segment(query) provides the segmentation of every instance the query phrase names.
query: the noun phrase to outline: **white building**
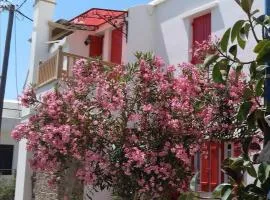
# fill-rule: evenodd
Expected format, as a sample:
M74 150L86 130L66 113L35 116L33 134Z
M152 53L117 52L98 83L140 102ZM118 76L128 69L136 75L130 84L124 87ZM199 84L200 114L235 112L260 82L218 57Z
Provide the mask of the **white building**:
M18 145L16 141L12 139L11 135L11 132L18 123L20 123L20 106L18 102L18 101L9 100L5 100L3 106L3 114L1 130L0 135L0 179L2 175L3 176L14 176L16 173L17 164L18 156Z
M176 64L182 62L188 62L192 60L192 56L190 50L195 41L201 41L207 39L210 34L221 37L227 28L230 27L239 19L245 18L245 15L233 0L155 0L145 5L141 5L130 8L126 11L120 11L104 9L91 9L84 13L68 21L62 20L54 22L52 20L55 4L55 0L36 0L34 7L34 21L32 39L31 57L29 70L28 83L36 83L40 93L51 88L54 83L61 77L62 72L70 74L70 68L76 59L80 57L101 57L104 62L123 63L131 62L135 60L134 53L137 51L151 51L165 59L168 64ZM226 144L224 148L222 144L209 144L209 150L213 153L209 160L196 159L197 168L204 170L201 177L201 182L198 187L204 191L211 191L223 178L219 171L222 157L235 154L234 148L235 144ZM31 171L27 163L27 159L30 155L25 151L26 141L21 141L20 145L16 193L15 200L27 200L31 199ZM264 9L264 0L255 0L254 7L259 8L263 13ZM240 54L241 58L249 60L253 54ZM29 110L24 110L23 114L25 119L29 113ZM252 39L249 44L250 46L254 45Z

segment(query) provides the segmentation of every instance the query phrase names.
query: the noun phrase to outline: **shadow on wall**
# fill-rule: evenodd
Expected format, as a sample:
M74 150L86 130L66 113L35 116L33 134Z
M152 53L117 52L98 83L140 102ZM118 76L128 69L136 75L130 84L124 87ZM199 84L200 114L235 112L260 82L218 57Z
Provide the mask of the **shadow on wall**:
M212 33L218 32L222 30L224 30L225 26L224 20L222 14L221 15L221 10L220 6L215 7L212 11Z

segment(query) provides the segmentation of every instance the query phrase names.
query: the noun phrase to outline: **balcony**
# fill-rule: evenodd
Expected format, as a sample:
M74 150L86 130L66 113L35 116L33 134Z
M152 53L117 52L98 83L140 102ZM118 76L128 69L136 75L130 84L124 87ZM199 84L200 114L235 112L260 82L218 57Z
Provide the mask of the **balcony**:
M116 65L116 64L104 61L102 61L98 59L88 57L84 57L82 56L69 53L63 51L61 47L60 47L56 53L54 55L44 62L40 62L38 69L38 74L36 86L41 87L45 85L53 82L61 78L64 74L70 76L72 76L72 68L76 62L77 61L81 59L86 59L91 61L95 61L99 62L104 65L110 66L112 67Z

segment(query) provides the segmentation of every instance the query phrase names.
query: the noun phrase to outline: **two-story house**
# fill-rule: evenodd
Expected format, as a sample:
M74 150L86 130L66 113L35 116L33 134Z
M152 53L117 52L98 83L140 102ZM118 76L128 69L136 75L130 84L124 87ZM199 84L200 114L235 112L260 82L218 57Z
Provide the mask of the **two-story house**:
M0 182L2 178L4 180L8 179L15 178L18 159L18 145L15 140L12 139L10 134L13 128L19 123L20 123L20 106L18 101L12 100L5 100L3 106L2 124L0 134Z
M39 93L49 90L55 82L61 78L62 74L70 74L70 70L75 61L80 58L100 59L107 64L111 65L132 62L135 60L134 53L137 51L150 51L164 58L166 63L173 64L192 61L192 56L191 49L196 41L200 42L207 39L211 35L215 35L220 38L227 28L232 26L236 21L245 17L245 15L236 4L234 0L194 0L190 1L182 0L153 0L148 4L131 7L124 11L116 10L93 8L72 19L63 19L56 21L52 21L55 4L55 0L36 0L34 7L34 24L31 42L31 56L29 70L28 83L35 83ZM199 155L195 159L195 170L200 171L200 182L198 185L198 190L209 192L225 178L220 169L222 159L228 156L235 156L239 153L237 144L231 143L222 144L220 143L209 143L207 147L209 151L209 158L205 159ZM20 145L16 193L15 200L28 200L32 198L31 170L27 163L27 159L30 155L25 150L26 141L21 141ZM264 0L254 1L254 6L262 11L265 9ZM240 52L240 57L247 58L252 57L253 53L245 54ZM26 119L29 114L29 110L24 110L23 114ZM96 199L109 199L108 195L107 197L94 198ZM251 39L249 46L255 45Z

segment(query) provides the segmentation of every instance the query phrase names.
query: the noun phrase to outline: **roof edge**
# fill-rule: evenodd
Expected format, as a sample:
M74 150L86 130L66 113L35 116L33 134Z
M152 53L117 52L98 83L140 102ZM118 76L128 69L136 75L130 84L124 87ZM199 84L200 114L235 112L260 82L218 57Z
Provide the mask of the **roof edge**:
M148 4L155 6L159 5L160 4L165 2L166 1L168 0L154 0L152 1Z
M123 12L128 12L125 10L117 10L111 9L97 8L92 8L88 10L87 10L84 12L76 16L69 20L70 21L72 21L77 18L89 12L89 11L96 10L104 10L108 11Z

